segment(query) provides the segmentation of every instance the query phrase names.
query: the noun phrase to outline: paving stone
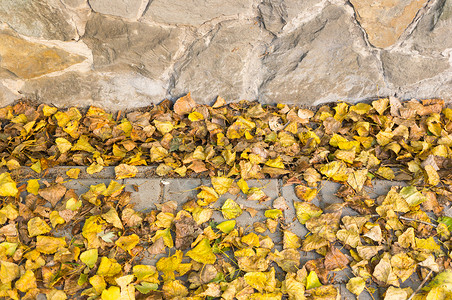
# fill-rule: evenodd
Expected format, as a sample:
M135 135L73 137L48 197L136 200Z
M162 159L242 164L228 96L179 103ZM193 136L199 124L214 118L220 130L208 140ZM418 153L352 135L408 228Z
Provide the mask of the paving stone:
M372 182L373 186L372 188L368 187L364 187L364 188L368 193L371 198L376 198L379 196L386 195L393 186L403 186L401 187L407 186L407 182L398 181L378 180L373 180Z
M104 183L107 187L111 180L112 179L78 179L76 180L72 180L65 183L63 184L69 189L74 189L75 191L78 195L82 194L86 192L90 189L90 186L99 184Z
M201 179L163 179L164 191L164 201L176 201L179 205L184 203L191 199L196 198L196 196L199 192L198 188L201 184Z
M146 179L134 178L124 179L124 184L126 185L125 190L132 192L131 197L131 203L135 203L135 210L140 211L144 211L154 209L156 208L154 204L157 203L162 203L161 194L161 179ZM137 192L134 187L138 188Z

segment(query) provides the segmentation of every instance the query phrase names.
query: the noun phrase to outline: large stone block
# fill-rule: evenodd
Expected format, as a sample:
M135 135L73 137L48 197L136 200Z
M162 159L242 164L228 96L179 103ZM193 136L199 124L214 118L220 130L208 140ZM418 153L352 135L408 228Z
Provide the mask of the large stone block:
M160 78L167 69L172 63L181 45L181 30L176 28L164 28L159 26L142 24L143 23L125 21L121 19L93 13L90 19L87 23L83 40L93 52L94 64L94 70L112 71L131 70L151 78Z
M161 101L166 95L165 82L148 78L134 72L102 73L93 73L67 72L58 76L46 77L42 77L26 81L18 91L27 98L36 100L45 103L56 105L60 107L68 107L72 106L85 107L91 105L98 106L113 111L131 108L144 107Z
M148 4L149 0L126 0L128 1L120 0L88 0L91 7L95 12L117 16L130 19L138 19L141 15L145 9L147 4Z
M257 98L257 86L261 80L260 76L261 68L260 56L266 52L260 41L270 42L271 36L252 21L241 22L227 21L220 23L217 27L200 39L196 40L188 50L183 58L175 65L174 80L174 87L170 91L171 95L177 97L190 91L193 98L200 102L209 103L219 95L228 100L253 99Z
M342 99L354 101L378 95L378 91L383 95L388 92L381 74L377 57L367 48L361 31L353 21L351 15L347 13L343 7L332 5L328 5L319 16L299 27L291 33L274 40L271 45L268 53L262 61L266 71L263 82L259 88L259 95L266 102L279 102L312 105Z
M385 1L363 0L350 0L355 10L357 19L368 35L369 41L371 44L377 47L384 48L393 45L399 38L404 31L413 20L420 9L426 4L427 0L403 0Z
M452 0L438 0L420 20L418 24L407 40L406 44L422 54L429 55L439 55L450 56L450 48L452 48L452 39L449 37L452 36ZM446 54L442 52L446 50Z
M382 52L381 58L384 70L385 76L399 97L406 99L413 98L432 98L436 97L443 98L447 101L452 98L452 38L452 1L448 0L440 0L432 3L433 4L426 13L420 19L417 25L405 41L402 42L399 47Z
M307 18L309 18L318 13L327 2L326 1L310 0L301 1L295 0L264 0L258 5L259 15L266 29L275 34L277 34L286 29L290 30L297 26L297 23L302 22Z
M171 1L163 0L152 0L143 17L143 21L149 21L170 24L198 26L208 21L219 17L228 16L232 16L240 14L248 14L252 13L253 0L232 0L228 1L218 0L175 0Z
M69 53L57 47L50 47L40 44L30 42L18 37L0 32L0 67L6 69L22 79L28 79L63 70L73 65L84 61L86 57Z
M441 73L450 67L448 59L445 57L432 57L419 55L415 55L401 52L392 51L388 52L383 50L381 57L384 69L385 75L389 81L397 87L403 88L405 87L434 77Z
M61 40L65 41L78 38L77 30L71 21L71 18L60 1L56 0L34 1L36 0L2 0L0 3L0 21L8 24L13 29L19 33L24 35L48 39Z

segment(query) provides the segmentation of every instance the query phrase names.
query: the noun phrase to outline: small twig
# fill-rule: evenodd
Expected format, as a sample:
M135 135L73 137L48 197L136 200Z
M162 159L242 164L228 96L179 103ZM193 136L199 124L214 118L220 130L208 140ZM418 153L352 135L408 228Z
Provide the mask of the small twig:
M434 226L432 227L437 227L437 225L427 222L415 219L404 217L402 216L398 217L402 220L408 221L412 221L421 223L427 225Z
M375 300L375 299L372 293L366 285L365 287L366 291L367 291L373 300Z
M419 291L427 281L433 272L433 270L430 270L430 271L424 279L416 290L407 300L412 300L417 292L419 292Z

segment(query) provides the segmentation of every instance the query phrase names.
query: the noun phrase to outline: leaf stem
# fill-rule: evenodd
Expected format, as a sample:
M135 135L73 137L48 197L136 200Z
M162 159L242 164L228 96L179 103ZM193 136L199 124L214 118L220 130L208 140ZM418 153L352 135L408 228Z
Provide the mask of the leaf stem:
M419 292L419 291L427 281L433 272L433 270L430 270L430 271L418 287L413 293L407 300L412 300L417 292Z
M401 216L398 217L402 220L408 221L412 221L417 222L427 225L429 225L435 227L437 227L437 225L427 222L415 219L405 217Z

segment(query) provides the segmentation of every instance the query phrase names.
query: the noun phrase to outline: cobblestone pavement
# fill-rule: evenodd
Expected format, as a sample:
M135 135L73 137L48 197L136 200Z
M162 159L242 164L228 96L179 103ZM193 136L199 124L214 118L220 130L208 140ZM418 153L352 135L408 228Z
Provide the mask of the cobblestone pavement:
M152 174L152 167L140 167L136 178L132 178L117 180L120 184L126 184L125 190L132 192L132 201L135 205L136 210L144 212L155 209L156 205L171 201L177 202L179 210L185 202L196 197L200 185L210 185L210 179L190 178L177 179L171 178L146 177ZM213 221L218 223L224 221L220 209L226 199L231 198L245 208L254 208L257 212L253 219L246 211L236 219L238 225L246 230L253 226L254 222L265 220L264 211L272 206L273 200L279 197L283 197L288 207L284 212L284 227L302 237L309 233L305 226L297 222L293 201L300 201L295 194L293 185L283 186L282 180L276 179L249 180L247 182L250 188L255 187L261 188L270 199L260 203L256 201L248 201L242 193L235 195L227 193L223 195L213 205L216 210L213 215ZM91 175L87 174L83 167L79 179L65 181L65 186L75 190L77 194L85 193L91 185L102 183L108 184L111 180L115 180L113 167L104 168L102 172ZM333 182L323 181L319 187L319 194L311 202L323 209L331 204L343 202L342 200L334 195L341 185ZM373 180L374 188L366 188L369 195L373 198L386 194L392 186L405 186L404 182ZM335 273L335 280L340 291L342 299L357 299L344 286L353 275L349 268ZM62 174L71 167L59 167L49 170L44 178L54 179ZM276 249L282 250L282 234L277 231L272 234L267 231L263 234L267 234L273 239ZM421 281L415 273L411 278L404 282L401 287L409 286L415 291ZM301 259L301 266L309 260L321 257L314 252L303 252ZM165 254L154 256L147 255L141 262L153 264ZM376 290L373 295L374 299L383 299L384 287ZM360 295L359 300L372 300L372 296L365 291ZM344 215L356 215L356 211L346 208L342 210ZM452 216L452 208L446 211L447 216ZM348 251L343 248L343 252L349 255Z

